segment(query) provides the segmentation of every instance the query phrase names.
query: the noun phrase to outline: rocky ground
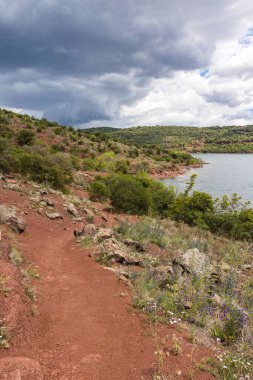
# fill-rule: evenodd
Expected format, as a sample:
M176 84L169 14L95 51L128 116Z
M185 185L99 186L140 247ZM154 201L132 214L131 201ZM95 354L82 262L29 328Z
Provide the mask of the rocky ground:
M196 366L204 357L216 355L211 344L208 348L203 344L190 341L188 328L179 321L170 325L155 325L139 311L132 307L131 285L128 268L130 267L136 272L140 271L143 265L142 254L148 247L133 239L120 239L113 229L127 216L113 214L102 205L90 202L87 193L79 189L71 189L72 195L65 195L30 182L24 182L8 177L1 177L0 184L0 327L0 380L38 380L42 379L73 380L113 380L165 379L161 373L166 373L166 379L183 379L206 380L214 378L208 373L199 371ZM162 250L156 251L155 246L150 246L150 260L157 253L162 254ZM175 352L175 341L180 342L181 352ZM185 263L177 261L174 265L188 266L184 256ZM160 271L167 272L174 269L160 267ZM136 221L135 217L127 217L129 221ZM104 267L110 260L111 266Z

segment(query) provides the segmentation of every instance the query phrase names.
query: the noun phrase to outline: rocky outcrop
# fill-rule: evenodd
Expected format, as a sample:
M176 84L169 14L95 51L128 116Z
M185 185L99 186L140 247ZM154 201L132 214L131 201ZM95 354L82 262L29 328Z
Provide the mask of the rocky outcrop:
M46 212L46 216L50 219L54 220L59 219L63 219L62 215L60 213L56 212Z
M69 203L71 204L68 204L66 208L67 212L76 218L78 218L79 215L77 210L74 204L73 203Z
M110 237L112 238L105 239L101 245L101 250L102 252L106 252L107 257L113 262L118 263L124 265L134 265L141 266L142 264L142 260L134 255L133 253L129 252L126 246L115 238L116 237Z
M141 243L137 241L130 239L126 239L122 242L124 242L124 244L136 250L137 251L142 252L146 251L145 250L144 244Z
M89 236L93 237L96 233L97 232L96 228L94 224L88 224L81 230L74 229L74 236L77 237L85 236Z
M95 238L97 242L100 242L104 240L112 238L114 234L114 231L112 229L108 228L100 228L97 233L96 232Z
M83 213L84 213L86 217L91 219L95 217L94 216L95 214L88 208L84 206L81 206L81 209Z
M174 267L179 267L179 270L180 268L182 272L190 273L188 274L203 275L210 263L209 259L206 254L202 253L196 248L192 249L190 249L185 252L179 252L178 256L173 260L173 263Z
M138 258L130 256L128 252L118 250L113 252L112 251L109 255L108 253L108 257L112 259L112 261L119 263L123 265L132 265L141 266L142 264L141 260Z
M11 207L4 205L0 205L0 223L9 225L15 232L23 232L25 229L25 221L22 217L18 216L17 216L16 212L17 212L15 207Z

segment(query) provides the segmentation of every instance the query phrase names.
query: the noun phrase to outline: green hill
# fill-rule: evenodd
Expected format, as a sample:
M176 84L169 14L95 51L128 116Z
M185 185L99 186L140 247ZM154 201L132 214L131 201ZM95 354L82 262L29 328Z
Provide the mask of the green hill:
M109 134L111 137L127 144L140 145L159 145L167 149L196 153L253 153L253 126L243 126L207 127L203 128L195 127L169 126L141 126L124 129L100 128L89 129L88 132L92 133L99 132Z
M97 133L91 134L84 130L78 130L71 127L62 126L55 122L50 122L45 119L38 119L26 115L22 115L9 111L0 109L0 173L7 174L15 174L62 189L76 181L76 174L89 171L93 176L97 173L121 173L136 174L143 172L155 175L175 175L183 169L195 165L200 165L200 161L193 157L189 153L176 152L167 149L139 147L135 147L116 141L113 137L114 129L106 129L110 134L103 133L104 129Z

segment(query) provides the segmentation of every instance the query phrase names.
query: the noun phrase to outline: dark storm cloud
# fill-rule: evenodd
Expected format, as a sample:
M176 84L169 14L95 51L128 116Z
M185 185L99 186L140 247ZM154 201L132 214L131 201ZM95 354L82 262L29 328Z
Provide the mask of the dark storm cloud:
M200 1L194 0L141 0L137 1L129 0L122 2L115 0L39 0L0 0L0 82L2 89L0 104L15 107L42 111L47 117L69 123L79 123L99 119L109 119L116 116L121 105L130 104L146 93L153 78L168 77L178 70L190 70L199 69L207 66L215 44L215 39L222 34L225 39L235 21L232 16L224 27L224 16L232 2L227 0Z

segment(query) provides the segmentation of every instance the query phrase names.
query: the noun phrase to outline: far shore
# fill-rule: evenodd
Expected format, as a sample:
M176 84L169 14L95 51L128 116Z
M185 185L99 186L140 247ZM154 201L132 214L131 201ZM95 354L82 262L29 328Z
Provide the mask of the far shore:
M195 168L199 168L204 167L202 166L208 163L203 162L203 161L197 164L186 166L188 165L183 165L178 168L175 170L168 170L168 169L158 173L151 173L149 174L151 178L155 180L159 179L163 179L172 178L185 174L188 170Z

